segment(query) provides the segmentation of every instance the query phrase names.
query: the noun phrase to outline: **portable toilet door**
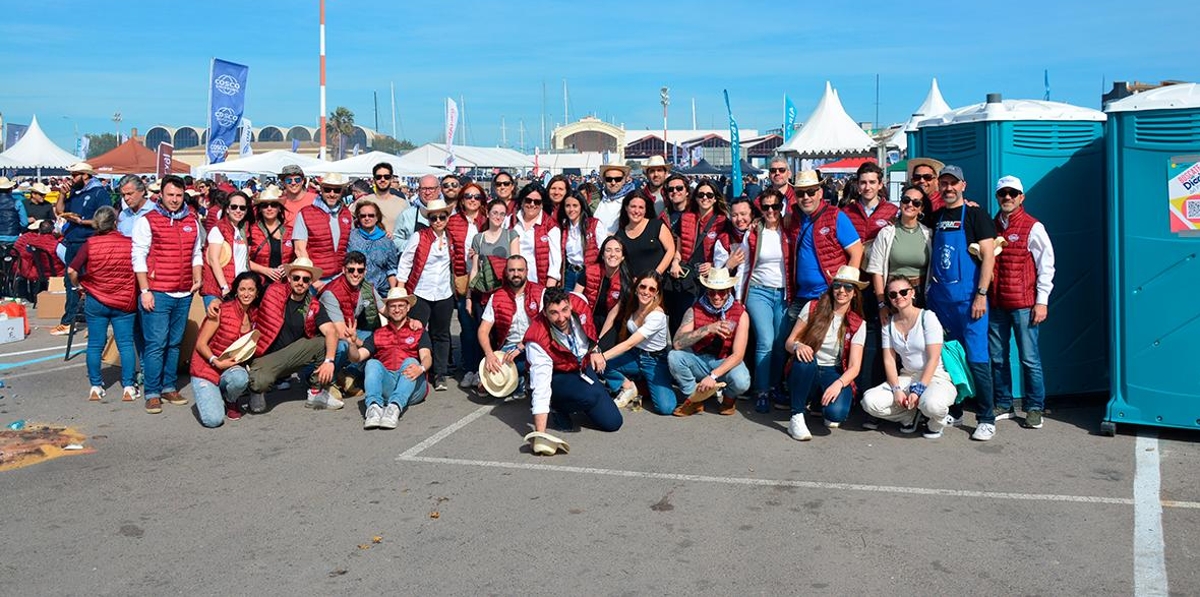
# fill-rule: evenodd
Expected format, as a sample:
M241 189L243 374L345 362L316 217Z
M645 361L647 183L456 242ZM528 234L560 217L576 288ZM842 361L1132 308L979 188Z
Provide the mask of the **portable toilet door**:
M1200 346L1200 180L1200 84L1179 84L1140 93L1108 104L1107 146L1109 163L1109 274L1112 284L1109 319L1112 333L1111 396L1101 430L1110 436L1115 433L1117 423L1193 429L1200 429L1200 376L1196 370Z

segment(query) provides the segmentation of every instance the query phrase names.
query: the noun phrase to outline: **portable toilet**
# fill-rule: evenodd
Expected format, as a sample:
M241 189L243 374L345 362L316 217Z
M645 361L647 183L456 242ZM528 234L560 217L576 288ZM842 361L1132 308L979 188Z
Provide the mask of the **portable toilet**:
M1200 429L1200 377L1194 369L1200 350L1200 221L1200 84L1177 84L1136 94L1108 104L1107 144L1109 164L1108 213L1109 274L1112 291L1109 319L1112 337L1111 396L1101 430L1112 435L1117 423Z
M1105 168L1103 139L1105 114L1096 110L1055 102L1031 100L1002 100L998 94L989 94L986 102L961 108L920 122L909 149L911 157L929 157L962 167L967 180L966 197L982 205L993 217L999 210L993 187L1000 177L1013 174L1022 180L1026 193L1025 209L1045 225L1056 255L1056 272L1046 321L1040 327L1039 338L1047 396L1107 393L1108 336L1106 328L1106 284L1104 196ZM1021 379L1013 345L1013 379L1015 391Z

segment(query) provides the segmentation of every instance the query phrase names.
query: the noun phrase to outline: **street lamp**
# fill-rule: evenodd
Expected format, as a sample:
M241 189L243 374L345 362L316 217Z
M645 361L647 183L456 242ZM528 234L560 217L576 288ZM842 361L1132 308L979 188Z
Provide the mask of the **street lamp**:
M663 153L664 161L667 157L667 139L668 121L667 117L668 113L668 106L670 102L669 93L669 87L663 86L660 91L661 101L663 109L663 133L664 149Z
M122 120L122 115L120 112L116 112L112 117L112 120L115 124L116 130L116 138L117 144L118 146L121 142L120 124Z

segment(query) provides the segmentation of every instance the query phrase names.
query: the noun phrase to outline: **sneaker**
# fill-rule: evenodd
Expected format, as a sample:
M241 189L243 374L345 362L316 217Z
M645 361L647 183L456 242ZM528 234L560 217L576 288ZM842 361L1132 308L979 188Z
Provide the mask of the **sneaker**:
M868 415L866 420L862 424L863 429L875 431L873 430L878 430L881 423L880 419L876 417Z
M460 388L469 389L475 388L476 386L480 385L480 379L478 373L474 371L468 371L463 377L459 385Z
M993 438L996 432L995 424L985 423L979 423L976 429L972 434L971 439L978 441L987 441Z
M614 402L618 408L625 408L633 399L637 397L637 390L636 386L632 385L621 390L618 395L614 398Z
M961 411L957 416L952 412L946 416L946 425L949 426L959 427L963 426L963 417Z
M188 404L188 398L182 397L178 391L167 391L162 393L161 397L163 401L179 406L183 406Z
M808 441L812 439L812 435L808 429L804 417L804 413L792 415L789 424L789 435L794 439L798 441Z
M162 411L162 403L161 399L157 397L146 399L145 404L145 411L149 414L160 414Z
M1025 422L1025 427L1033 429L1039 429L1043 427L1043 412L1040 410L1031 410L1026 413Z
M49 334L55 336L62 336L69 335L71 329L69 325L60 324L50 329Z
M904 434L911 434L916 432L923 418L919 411L914 414L912 420L906 423L902 423L899 429L900 432Z
M274 384L274 387L276 390L283 391L290 389L291 385L290 380L282 380Z
M754 408L755 412L762 414L770 412L771 408L771 401L769 393L764 392L756 395Z
M327 409L332 410L336 410L340 409L344 406L344 402L330 395L328 391L309 389L305 407L317 410Z
M238 421L243 415L241 408L235 403L230 403L226 402L226 408L225 417L232 421Z
M933 431L930 427L927 422L923 425L922 434L924 438L933 440L941 438L943 436L945 427L952 426L951 421L952 417L948 414L943 420L943 426L936 431Z
M826 419L824 422L825 427L829 429L837 429L841 427L841 422L835 421L830 421Z
M106 393L104 389L98 386L91 386L89 397L89 401L101 401L105 397Z
M434 391L443 391L447 390L447 386L444 377L439 376L434 379Z
M790 397L787 393L783 392L777 388L772 390L771 395L771 399L775 410L786 411L791 411L791 401Z
M364 430L374 429L379 427L384 413L383 408L377 404L371 404L366 409L363 427Z
M395 429L397 426L399 417L401 413L400 408L397 404L391 403L383 411L381 419L378 426L383 429Z
M125 386L123 389L122 402L132 402L136 400L139 394L137 388L134 386Z
M262 393L251 393L249 397L249 411L254 414L260 414L266 411L266 406L265 395Z
M1010 406L1005 408L995 407L993 409L996 421L1014 419L1015 417L1014 407Z

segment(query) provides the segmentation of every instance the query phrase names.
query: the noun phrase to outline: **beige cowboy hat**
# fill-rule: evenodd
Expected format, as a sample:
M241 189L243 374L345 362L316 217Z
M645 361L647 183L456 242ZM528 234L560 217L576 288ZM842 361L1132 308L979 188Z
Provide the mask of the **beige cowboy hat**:
M253 200L254 204L273 203L280 203L282 200L282 190L277 186L272 184L265 187Z
M67 171L72 174L77 173L85 173L91 175L95 175L95 170L91 165L85 162L78 162L68 167Z
M26 229L33 231L37 231L45 220L41 219L37 219L28 225Z
M859 268L847 265L839 267L832 281L851 283L860 290L864 289L868 286L867 282L861 281L861 273Z
M499 372L493 373L486 368L486 358L480 361L478 371L480 382L487 393L497 398L503 398L512 394L518 386L519 376L515 363L508 362L503 364ZM503 361L505 354L500 351L495 351L495 356Z
M231 243L223 242L218 244L218 255L217 260L220 267L224 268L232 260L232 248L230 244Z
M4 176L0 176L0 190L10 190L16 187L16 182Z
M602 178L606 172L610 170L617 170L621 171L623 176L628 176L631 170L629 166L621 164L604 164L597 170Z
M417 296L408 294L406 290L402 285L389 289L389 290L384 300L385 304L395 301L406 301L411 307L416 301Z
M1002 251L1003 248L1008 245L1008 241L1002 237L996 237L994 240L994 255L998 256ZM968 247L968 252L973 256L978 258L979 256L980 247L979 243L971 243Z
M918 157L920 158L913 158L908 160L906 165L907 169L910 174L919 166L926 166L932 168L937 175L945 166L945 164L938 160L930 158Z
M821 182L819 178L814 170L802 170L797 175L792 185L794 188L803 189L820 186Z
M286 271L290 274L291 270L300 269L307 271L313 276L314 280L322 277L323 272L321 268L314 266L310 259L301 257L296 257L294 261L286 265Z
M152 193L157 193L161 191L161 185L160 181L155 181L148 186L148 190Z
M730 276L727 268L721 268L713 267L708 270L707 275L700 276L699 280L702 285L708 289L719 290L733 288L736 284L736 280Z
M327 173L322 176L320 180L320 185L323 187L345 187L350 183L343 174L334 172L336 173Z
M426 206L421 208L421 214L427 217L430 213L449 212L452 210L452 206L448 205L443 199L435 199L427 204Z
M185 192L186 195L194 198L199 196L200 195L199 191L198 191L194 189L186 189Z
M45 196L51 194L51 189L46 185L40 182L34 184L29 187L29 192L39 194Z
M253 330L238 338L223 351L218 359L232 359L239 364L249 359L254 355L260 335L259 330Z
M664 157L660 155L652 155L648 160L641 165L641 169L644 171L653 168L666 168L669 172L672 168L672 165L666 161Z
M533 454L543 456L552 456L560 451L565 454L569 453L569 446L566 441L547 433L534 431L524 436L525 441L531 442L531 447Z

